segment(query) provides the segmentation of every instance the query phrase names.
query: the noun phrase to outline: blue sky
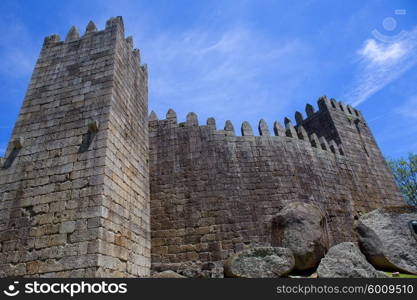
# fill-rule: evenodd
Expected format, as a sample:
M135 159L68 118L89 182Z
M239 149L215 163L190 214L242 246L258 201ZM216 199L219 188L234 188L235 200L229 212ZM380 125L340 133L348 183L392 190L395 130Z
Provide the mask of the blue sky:
M31 1L1 0L0 5L0 90L0 155L6 147L35 63L45 36L56 33L63 39L71 26L76 25L82 33L89 20L93 20L99 29L103 29L106 20L113 16L123 15L127 35L134 36L135 46L141 50L143 63L147 63L149 68L149 106L163 119L169 107L176 111L180 121L185 120L186 113L193 111L198 114L200 124L205 124L207 118L212 116L216 118L218 128L222 128L226 119L232 120L237 131L245 119L256 129L259 119L264 118L271 128L274 120L283 120L286 115L292 119L296 110L303 112L306 102L317 107L316 99L323 94L352 104L362 111L385 156L396 158L417 150L417 1L344 1L340 0L328 1L308 0L300 1L157 1Z

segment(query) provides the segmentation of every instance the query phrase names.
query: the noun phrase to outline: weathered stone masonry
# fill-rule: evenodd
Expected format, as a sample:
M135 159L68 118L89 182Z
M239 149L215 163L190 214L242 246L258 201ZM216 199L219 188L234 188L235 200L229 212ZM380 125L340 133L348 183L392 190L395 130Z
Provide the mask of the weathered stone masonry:
M147 113L147 66L140 66L139 51L132 48L132 38L125 39L122 18L108 20L105 30L97 31L95 25L90 22L84 35L80 37L75 27L71 29L65 41L60 41L56 34L46 38L38 60L7 150L5 162L0 173L0 276L99 276L145 276L149 274L150 262L150 232Z
M306 105L307 119L298 112L294 115L298 125L293 126L289 119L285 117L285 129L276 121L274 125L274 135L271 135L265 122L261 120L258 127L260 136L254 136L250 123L244 122L241 128L242 136L235 136L233 125L227 121L224 130L216 130L215 120L210 118L205 126L198 126L197 116L193 113L188 114L186 122L177 124L175 112L169 111L165 120L157 120L155 113L150 120L150 146L152 257L153 267L157 269L169 268L179 263L190 262L221 262L233 253L248 246L274 245L271 219L287 204L294 201L312 202L321 208L326 218L329 245L356 239L352 230L354 218L375 208L390 205L401 205L403 202L389 170L360 112L335 100L322 97L318 101L319 111L315 112L313 106Z
M310 104L306 108L307 118L297 111L295 127L287 117L283 128L277 121L270 132L266 123L261 120L258 127L260 136L255 136L249 122L241 125L242 136L236 136L232 123L228 121L223 130L217 130L214 118L207 119L207 125L199 126L196 113L188 113L186 122L178 123L176 113L170 109L165 120L158 120L153 112L148 119L147 102L147 68L140 64L139 50L133 49L132 37L125 38L122 18L109 19L104 30L98 31L91 21L82 37L73 27L63 42L55 34L46 38L28 89L5 156L0 162L0 276L83 277L133 277L148 276L151 268L170 268L172 264L213 262L221 264L229 255L252 245L275 245L272 218L287 204L294 201L312 202L325 214L328 245L356 239L351 228L356 217L375 208L403 203L391 174L361 113L352 107L325 97L319 99L317 113Z

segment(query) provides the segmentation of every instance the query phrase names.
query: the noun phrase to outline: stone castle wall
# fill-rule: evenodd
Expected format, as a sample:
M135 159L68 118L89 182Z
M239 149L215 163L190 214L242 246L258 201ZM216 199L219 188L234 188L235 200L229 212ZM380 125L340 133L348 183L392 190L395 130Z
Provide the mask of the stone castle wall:
M139 50L133 48L132 37L125 38L122 18L118 17L107 21L105 30L98 31L91 21L82 37L73 27L63 42L56 34L46 38L34 71L4 159L0 159L0 276L83 277L137 277L149 275L152 261L153 266L190 262L222 262L231 254L251 245L273 245L271 220L286 204L296 201L316 203L326 217L327 241L329 245L355 239L352 230L353 221L361 214L377 207L401 205L403 201L376 143L360 112L340 102L321 97L317 113L311 105L306 106L307 118L297 111L295 127L287 117L283 128L277 121L270 132L264 120L259 123L259 136L255 136L249 122L242 123L242 136L236 136L233 126L228 120L223 130L217 130L214 118L210 118L205 126L199 126L195 113L188 114L186 123L178 123L176 113L170 109L165 120L158 120L153 112L148 119L147 68L140 64Z
M254 136L252 128L247 122L242 123L242 136L236 136L232 124L226 121L225 130L217 130L214 120L210 118L205 126L199 126L196 114L190 113L186 122L177 124L175 113L170 109L165 120L158 120L153 113L150 119L150 147L152 254L152 264L156 268L166 265L195 261L206 262L223 261L231 254L250 245L274 245L271 235L271 220L285 205L294 201L312 202L320 207L326 217L329 245L356 239L352 230L355 217L375 208L388 205L401 205L403 200L360 112L336 102L323 97L319 101L319 111L315 112L311 104L306 109L308 117L304 120L300 113L296 113L297 126L293 126L286 117L284 129L277 121L274 125L274 134L272 137L264 121L259 122L259 136ZM362 146L367 146L368 156Z
M76 28L72 28L63 42L56 34L46 38L30 82L21 111L14 128L6 156L0 169L0 276L50 276L67 277L142 276L149 274L150 260L150 236L147 113L147 67L140 66L138 50L133 50L131 38L125 39L122 19L118 17L108 20L105 30L98 31L91 21L84 35L80 37Z

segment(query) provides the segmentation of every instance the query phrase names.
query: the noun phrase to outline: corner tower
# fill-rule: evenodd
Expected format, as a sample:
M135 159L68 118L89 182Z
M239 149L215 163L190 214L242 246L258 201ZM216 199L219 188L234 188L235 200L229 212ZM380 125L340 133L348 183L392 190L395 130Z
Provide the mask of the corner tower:
M125 38L122 17L116 17L107 21L105 30L98 31L91 21L82 37L76 28L72 26L64 42L56 34L46 38L34 71L4 159L0 171L0 276L111 277L148 276L150 265L150 241L147 100L147 68L140 64L139 50L133 49L132 38Z
M352 190L351 192L356 213L360 214L380 207L404 205L404 201L386 161L381 152L365 119L360 111L340 101L324 96L318 99L319 111L315 112L312 106L307 104L306 109L307 117L304 119L301 113L297 112L295 115L297 122L297 127L301 126L305 128L309 135L313 133L324 137L328 140L334 140L337 145L337 151L346 156L349 162L349 166L340 166L348 171L351 175L352 180L357 184L358 189Z

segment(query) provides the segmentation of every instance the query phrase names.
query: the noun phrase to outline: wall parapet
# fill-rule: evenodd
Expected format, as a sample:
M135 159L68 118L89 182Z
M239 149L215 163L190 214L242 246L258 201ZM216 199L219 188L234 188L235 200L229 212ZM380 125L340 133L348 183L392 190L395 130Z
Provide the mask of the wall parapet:
M345 155L341 141L336 142L334 139L327 138L321 135L319 131L315 132L308 132L303 125L325 113L332 111L344 112L349 120L356 122L365 122L361 112L350 105L346 105L343 101L337 101L333 98L329 98L326 96L320 96L317 101L318 107L317 111L312 104L306 104L305 108L306 116L305 118L301 112L296 111L295 116L295 125L293 125L291 120L287 117L284 118L284 128L279 121L275 121L273 125L273 133L272 137L284 137L293 138L309 142L311 146L326 151L341 155ZM167 126L172 127L182 127L197 126L206 127L208 126L219 134L223 134L232 136L236 136L233 124L230 120L226 121L223 131L216 128L216 122L214 118L210 117L207 121L206 125L198 125L198 117L193 111L186 115L186 122L177 123L177 117L176 113L173 109L169 109L165 119L159 120L155 112L152 111L149 117L150 136L159 127L163 128ZM263 118L258 122L258 135L264 137L270 137L271 135L267 124ZM241 125L241 136L255 136L254 132L250 123L245 120Z
M105 29L101 30L98 30L94 22L90 20L87 25L83 35L80 35L78 28L76 26L72 26L66 35L65 40L61 41L61 37L57 34L53 34L45 37L44 41L43 48L46 49L53 47L60 46L66 44L74 44L83 40L92 38L96 35L102 34L114 30L119 30L124 37L124 26L122 17L118 16L119 17L113 17L106 21ZM142 71L146 73L147 69L146 63L141 65L140 50L134 47L133 36L129 36L125 39L125 43L128 45L132 52L139 62Z
M154 111L151 112L148 119L149 121L149 131L150 137L154 137L158 135L158 130L162 130L170 128L181 128L185 130L191 127L195 127L209 130L213 134L217 134L229 136L234 136L237 138L242 138L256 136L252 128L251 124L247 121L242 122L241 127L241 136L236 136L233 123L229 120L226 121L223 130L216 128L216 121L212 116L207 119L206 125L199 125L197 113L192 112L188 113L185 122L177 123L177 114L173 109L169 109L166 115L167 118L159 120L158 117ZM259 136L256 137L267 139L272 138L288 138L302 141L314 148L338 155L344 155L342 144L338 144L333 140L328 140L323 136L318 137L316 133L313 133L309 135L302 125L293 126L291 120L287 117L284 119L285 129L278 120L273 123L273 131L274 135L271 135L267 124L264 118L260 120L257 127Z

